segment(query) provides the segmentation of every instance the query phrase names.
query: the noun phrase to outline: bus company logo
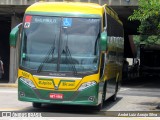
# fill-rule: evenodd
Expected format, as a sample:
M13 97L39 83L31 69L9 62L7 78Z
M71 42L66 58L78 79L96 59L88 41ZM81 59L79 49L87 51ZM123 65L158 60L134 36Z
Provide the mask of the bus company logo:
M73 86L71 87L75 86L75 82L73 81L74 82L70 82L64 81L66 82L62 82L62 86L68 86L70 87Z
M55 87L55 90L58 90L58 86L55 85L54 89Z
M12 116L11 112L2 112L2 117L12 117Z

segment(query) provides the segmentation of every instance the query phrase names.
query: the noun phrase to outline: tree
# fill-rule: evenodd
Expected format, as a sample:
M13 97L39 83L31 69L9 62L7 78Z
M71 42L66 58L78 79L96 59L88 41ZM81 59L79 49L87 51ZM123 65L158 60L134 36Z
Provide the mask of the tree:
M157 17L160 13L160 0L138 0L138 6L139 6L137 10L134 10L133 16L132 14L129 18L131 20L138 20L143 21L147 19L152 16L156 15Z
M141 24L138 29L138 31L141 35L140 40L142 41L146 41L148 43L152 43L150 44L157 43L157 41L160 41L160 0L139 0L138 5L139 6L137 10L134 10L133 15L129 16L129 20L133 21L134 20L138 20L142 23ZM143 36L144 35L146 36Z

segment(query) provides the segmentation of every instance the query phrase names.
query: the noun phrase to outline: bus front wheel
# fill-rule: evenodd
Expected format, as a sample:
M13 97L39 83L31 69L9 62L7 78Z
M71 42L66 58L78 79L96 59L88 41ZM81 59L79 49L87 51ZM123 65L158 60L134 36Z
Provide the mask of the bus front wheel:
M99 112L99 110L100 112L103 106L103 101L101 101L101 102L97 107L96 105L95 110Z
M106 94L105 95L106 89L106 81L105 83L105 87L103 89L102 97L101 102L97 107L96 105L96 110L99 111L103 108L103 103L105 102L105 98Z
M32 105L34 108L41 108L42 104L40 103L33 102Z

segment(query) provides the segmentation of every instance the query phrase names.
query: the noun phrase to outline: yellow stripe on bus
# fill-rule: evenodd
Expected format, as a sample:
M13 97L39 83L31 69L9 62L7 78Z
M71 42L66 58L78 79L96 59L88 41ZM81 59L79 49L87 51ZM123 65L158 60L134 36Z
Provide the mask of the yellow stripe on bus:
M61 13L59 12L65 13L86 14L97 14L101 16L103 16L104 11L104 7L97 4L92 3L88 3L72 2L74 3L70 2L40 2L33 4L33 5L28 8L27 8L26 12L31 12L29 11L36 12L54 12Z

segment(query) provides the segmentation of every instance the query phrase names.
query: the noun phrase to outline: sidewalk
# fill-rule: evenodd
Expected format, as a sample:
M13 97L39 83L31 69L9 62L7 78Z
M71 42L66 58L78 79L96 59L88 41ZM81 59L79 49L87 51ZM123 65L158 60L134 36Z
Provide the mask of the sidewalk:
M5 80L1 80L0 83L0 87L12 87L17 88L18 86L18 84L16 83L7 83L9 82Z
M0 83L0 87L12 87L17 88L18 86L18 84L12 83Z

